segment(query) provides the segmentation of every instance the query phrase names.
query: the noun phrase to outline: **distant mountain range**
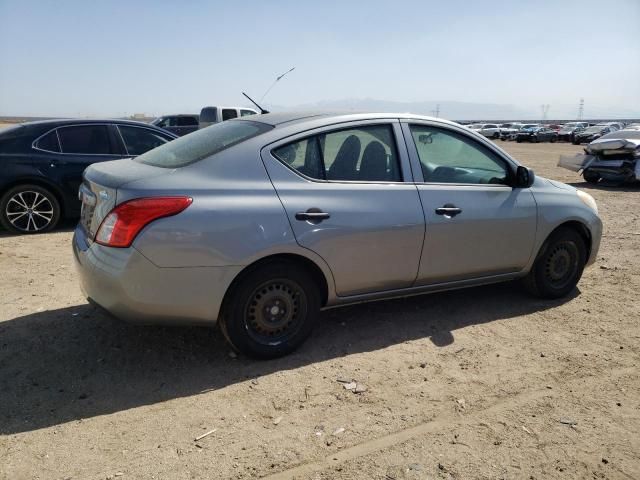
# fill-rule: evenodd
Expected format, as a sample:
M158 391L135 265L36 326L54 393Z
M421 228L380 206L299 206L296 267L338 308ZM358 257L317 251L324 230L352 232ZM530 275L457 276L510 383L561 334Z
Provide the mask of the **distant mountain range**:
M436 109L439 105L438 116L446 119L457 120L533 120L542 118L540 107L517 106L505 104L479 103L447 101L400 102L365 98L359 99L330 100L287 107L272 105L267 106L271 111L288 110L319 110L344 111L407 112L432 116L436 116ZM590 107L586 104L583 117L587 119L616 119L635 119L640 118L640 110L628 109L618 110L606 108ZM552 106L547 113L548 120L557 119L570 120L577 118L577 106Z

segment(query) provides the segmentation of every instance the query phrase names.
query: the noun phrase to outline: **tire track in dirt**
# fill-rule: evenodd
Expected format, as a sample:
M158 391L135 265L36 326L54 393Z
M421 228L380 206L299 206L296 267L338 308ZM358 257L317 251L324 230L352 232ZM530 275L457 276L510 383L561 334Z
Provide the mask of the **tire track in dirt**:
M538 400L550 394L548 389L544 388L536 390L524 392L496 402L486 408L471 412L462 418L449 415L405 429L343 449L316 461L305 463L284 471L262 477L267 480L291 480L303 478L313 473L331 468L351 460L383 450L406 442L422 435L436 432L444 428L450 428L452 424L461 425L469 424L479 419L485 414L500 410L505 408L511 410L518 406L533 400ZM613 372L607 380L611 381L627 375L637 373L637 368L630 367ZM589 378L601 378L593 375L589 375L571 379L565 385L578 384Z

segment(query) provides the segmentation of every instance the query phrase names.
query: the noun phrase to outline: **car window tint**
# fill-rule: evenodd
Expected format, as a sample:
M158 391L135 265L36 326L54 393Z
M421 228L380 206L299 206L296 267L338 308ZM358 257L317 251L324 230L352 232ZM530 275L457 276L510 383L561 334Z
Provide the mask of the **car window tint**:
M184 116L180 117L177 117L177 126L197 126L198 124L198 120L196 117L192 116Z
M234 109L223 109L222 112L222 119L223 121L235 118L237 117L237 111Z
M240 114L242 117L250 115L254 115L257 113L251 110L246 110L242 109L241 111L240 109Z
M152 149L167 143L167 139L158 133L148 129L121 125L117 125L120 131L129 155L140 155Z
M274 127L263 123L241 120L231 122L218 123L196 131L150 151L136 158L138 162L150 165L167 168L179 168L193 163L215 154L267 131Z
M58 138L55 129L39 139L36 145L36 148L52 152L60 152L60 148Z
M378 125L342 130L321 134L277 148L273 152L274 156L292 168L309 177L322 180L343 181L366 181L397 182L402 181L398 161L398 156L391 125Z
M63 153L86 154L113 154L109 138L108 129L106 125L87 125L81 126L62 127L58 129L58 133Z
M491 184L508 184L509 175L506 163L487 148L465 135L452 131L429 126L417 125L411 125L410 129L418 153L425 182L434 183Z

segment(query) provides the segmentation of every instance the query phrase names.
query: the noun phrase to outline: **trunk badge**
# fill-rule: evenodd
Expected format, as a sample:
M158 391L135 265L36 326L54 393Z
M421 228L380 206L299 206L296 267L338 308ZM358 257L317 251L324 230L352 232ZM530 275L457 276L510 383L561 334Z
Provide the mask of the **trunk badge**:
M104 200L108 200L109 198L109 194L104 190L100 190L99 193L100 198Z

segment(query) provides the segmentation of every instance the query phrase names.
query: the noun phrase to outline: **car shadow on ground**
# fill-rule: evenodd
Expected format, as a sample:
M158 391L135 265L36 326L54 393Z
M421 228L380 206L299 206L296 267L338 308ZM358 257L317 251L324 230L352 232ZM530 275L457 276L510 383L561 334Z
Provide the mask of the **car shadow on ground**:
M576 182L568 183L568 185L584 190L602 190L616 192L640 192L640 182L630 183L623 183L623 184L611 182L600 182L595 184L584 182Z
M277 360L256 361L240 356L234 360L217 329L196 327L158 327L129 325L114 319L92 306L85 304L72 307L30 314L0 323L0 435L34 430L67 422L116 412L218 389L252 378L362 352L374 351L410 340L429 338L436 349L454 343L456 330L501 319L517 321L519 316L556 307L573 297L552 301L529 298L516 284L502 284L358 305L325 311L314 334L298 352Z
M65 219L60 221L60 223L50 232L72 232L75 228L78 222L78 219ZM7 237L17 237L25 235L22 234L11 232L5 229L0 225L0 238ZM48 233L47 231L43 233Z

